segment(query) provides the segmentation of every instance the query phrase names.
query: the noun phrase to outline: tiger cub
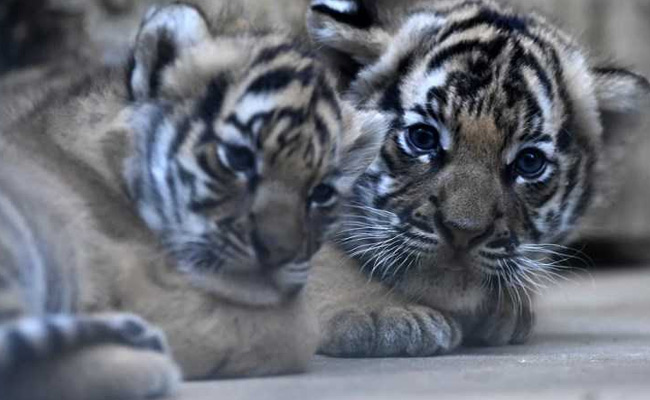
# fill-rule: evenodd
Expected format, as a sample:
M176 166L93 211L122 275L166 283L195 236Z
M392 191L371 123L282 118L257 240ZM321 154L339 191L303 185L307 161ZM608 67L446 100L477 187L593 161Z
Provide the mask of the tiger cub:
M170 394L181 376L190 379L299 372L316 350L318 339L317 323L307 308L300 291L308 279L311 258L334 225L340 198L346 195L355 180L375 158L382 139L374 134L382 121L372 113L352 113L334 91L335 82L305 48L290 38L271 34L222 36L193 6L176 4L152 10L143 21L127 71L78 65L68 85L48 87L45 96L32 92L27 100L20 98L20 90L7 89L3 94L3 118L0 139L0 393L3 400L28 399L128 399L150 398Z
M318 254L308 291L324 330L320 352L336 356L427 356L451 351L461 344L501 345L522 342L529 336L534 318L531 292L552 280L558 264L551 257L561 252L597 193L616 151L613 138L629 132L616 129L618 122L632 123L647 103L650 85L646 79L621 67L594 64L572 38L536 14L521 14L491 1L389 0L313 0L307 26L331 63L350 77L346 98L363 110L379 112L385 118L384 143L378 158L357 182L336 242Z

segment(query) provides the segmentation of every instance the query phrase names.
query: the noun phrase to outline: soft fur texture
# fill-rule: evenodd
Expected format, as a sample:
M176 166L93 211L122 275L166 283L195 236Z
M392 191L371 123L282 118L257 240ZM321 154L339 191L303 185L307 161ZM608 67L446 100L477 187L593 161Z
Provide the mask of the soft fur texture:
M152 10L143 22L128 71L92 67L64 70L53 66L54 82L39 88L30 87L29 78L13 77L11 83L0 85L3 97L0 145L0 376L3 400L50 398L52 392L65 399L139 399L169 394L176 386L180 375L169 351L187 379L300 372L315 351L318 340L317 325L300 292L309 273L310 259L335 223L339 201L375 157L382 140L362 132L382 129L373 113L353 113L339 101L332 79L301 45L282 35L217 35L197 8L178 4ZM25 72L46 82L49 73Z
M338 240L320 254L309 292L324 331L320 352L340 356L425 356L453 350L461 343L496 345L523 342L533 326L532 292L554 279L566 242L591 203L610 159L604 128L611 129L616 122L629 121L646 104L650 87L646 79L625 69L591 64L584 51L568 36L537 15L517 13L492 1L463 1L313 0L308 25L311 34L334 66L348 75L348 97L359 109L380 112L387 121L382 153L356 185Z

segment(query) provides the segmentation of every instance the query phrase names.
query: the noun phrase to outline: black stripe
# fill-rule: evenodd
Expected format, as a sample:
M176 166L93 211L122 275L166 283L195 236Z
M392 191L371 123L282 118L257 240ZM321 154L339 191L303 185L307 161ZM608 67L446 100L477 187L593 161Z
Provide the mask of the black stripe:
M222 108L224 99L229 86L228 78L223 74L213 79L208 86L205 97L197 106L196 115L203 120L206 124L211 129L215 119L220 113Z
M384 209L390 200L394 200L408 192L411 188L417 184L416 182L409 182L397 190L384 196L378 196L374 199L373 206L379 209ZM425 228L427 229L422 229L426 232L432 232L430 228Z
M566 187L567 189L562 198L562 202L566 207L566 203L571 194L576 189L580 172L582 165L582 156L578 155L576 160L571 166L567 176Z
M559 152L563 154L567 154L573 143L574 139L572 132L564 125L568 125L564 123L562 127L558 133L557 140L556 144Z
M623 68L611 66L606 66L604 67L593 68L593 71L598 74L607 75L617 75L622 78L624 77L629 78L633 78L637 80L640 85L644 86L646 90L650 90L650 81L645 77Z
M220 199L205 199L192 201L190 204L190 209L194 212L199 213L203 213L208 211L212 211L222 206L233 199L231 196L227 196Z
M484 0L468 0L454 5L450 7L439 12L440 15L448 15L467 8L474 6L484 7L485 5Z
M387 87L379 103L380 109L386 111L392 111L398 114L403 114L403 107L401 101L401 83L403 76L407 74L411 67L414 59L413 54L409 54L401 60L395 72L395 76L391 82Z
M373 24L373 17L362 1L356 0L349 0L350 3L355 3L355 10L351 13L343 13L324 4L319 4L311 7L313 11L326 15L341 23L355 27L359 29L369 29Z
M267 72L256 78L246 90L244 96L245 96L249 93L262 93L279 91L286 88L295 81L299 81L304 86L308 85L313 79L313 66L308 66L301 70L297 70L285 67L280 68Z
M323 73L319 75L316 85L317 89L312 100L313 101L325 101L334 109L337 119L342 120L342 114L340 106L338 97L335 91L327 81Z
M434 100L438 105L438 109L441 110L445 108L447 104L448 100L448 92L441 87L432 87L427 94L427 101L426 108L427 112L431 117L440 122L445 123L446 118L445 118L444 114L439 111L433 109Z
M540 208L546 204L552 199L556 196L561 187L560 181L554 179L555 174L549 178L549 181L554 180L554 182L552 187L548 188L546 183L539 183L538 187L534 189L538 195L536 199L531 199L531 205L535 208Z
M424 237L420 235L415 234L411 232L404 232L404 237L405 237L410 240L418 242L423 245L430 245L428 246L440 244L439 243L439 241L433 238Z
M569 220L570 224L575 224L580 217L582 217L589 206L590 205L594 190L593 186L590 182L586 182L583 191L573 212Z
M178 173L178 175L181 181L186 187L190 189L190 198L196 198L196 183L197 179L195 175L191 172L186 169L179 163L176 166Z
M430 70L434 70L439 68L447 61L451 58L470 52L479 52L484 53L485 57L490 60L493 60L497 58L507 43L508 39L502 36L501 36L489 41L484 41L476 39L468 40L463 40L455 44L442 49L436 53L429 63L428 68Z
M211 152L207 151L203 151L198 154L197 158L198 164L202 171L216 181L220 181L221 178L218 173L215 169L211 161L213 156ZM225 169L231 173L235 173L229 169Z
M328 130L326 125L322 119L319 115L315 115L314 118L315 130L318 141L321 146L325 146L325 144L329 142L330 134L329 130Z
M466 20L454 23L443 29L440 35L436 40L439 43L441 43L452 35L457 33L461 33L474 28L480 25L486 24L499 30L507 32L527 32L527 26L529 22L527 18L515 15L509 15L487 8L482 8L477 15Z
M182 219L180 211L181 209L181 205L178 198L178 188L177 188L175 176L173 175L172 168L169 168L166 172L166 181L168 188L168 190L171 196L172 207L174 215L176 221L180 223Z
M282 43L280 45L263 49L254 60L251 65L251 68L255 67L261 64L265 64L270 62L282 55L288 53L296 51L296 47L291 43Z
M545 71L540 62L535 56L528 51L517 41L514 45L513 53L511 57L510 72L516 72L521 76L521 68L525 66L531 69L537 77L545 92L546 97L553 101L553 85L547 71ZM542 51L544 51L543 43L537 38L533 38L533 42L540 46Z
M520 211L523 218L524 229L529 233L534 241L537 242L541 239L542 235L533 222L531 216L528 211L528 209L524 203L520 203Z
M160 89L162 70L171 64L177 56L177 50L174 41L169 32L165 30L161 30L156 45L156 58L155 63L150 73L149 80L149 87L150 89L149 94L151 98L156 98Z
M170 160L175 158L180 148L185 141L187 137L191 127L191 122L190 118L186 118L182 121L176 127L175 136L169 149L166 157Z

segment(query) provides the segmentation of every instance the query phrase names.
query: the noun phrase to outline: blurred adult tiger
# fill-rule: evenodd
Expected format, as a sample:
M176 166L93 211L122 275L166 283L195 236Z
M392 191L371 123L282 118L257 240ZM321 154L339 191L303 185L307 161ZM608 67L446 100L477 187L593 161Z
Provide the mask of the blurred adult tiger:
M123 71L79 66L69 84L53 85L42 95L30 91L30 102L20 98L19 91L7 89L4 99L0 157L0 395L3 400L30 399L140 399L168 394L180 379L178 370L168 353L165 337L186 379L283 373L302 370L317 347L318 337L316 322L299 293L309 275L310 259L335 221L339 200L371 162L383 140L362 133L379 129L371 113L353 113L337 99L333 79L304 47L290 38L271 34L218 36L218 27L210 27L198 9L179 3L152 10L143 22L126 76Z
M385 141L379 157L357 183L337 243L319 254L308 291L324 329L320 352L337 356L426 356L451 351L462 343L492 345L523 342L534 324L530 291L550 277L554 265L546 257L563 251L557 245L566 242L600 188L598 184L617 150L609 146L614 137L628 132L615 130L617 122L628 122L646 105L650 86L645 78L611 65L594 65L572 38L537 15L519 13L491 1L463 1L313 0L308 25L312 36L332 62L351 77L347 98L362 110L380 112L386 120Z

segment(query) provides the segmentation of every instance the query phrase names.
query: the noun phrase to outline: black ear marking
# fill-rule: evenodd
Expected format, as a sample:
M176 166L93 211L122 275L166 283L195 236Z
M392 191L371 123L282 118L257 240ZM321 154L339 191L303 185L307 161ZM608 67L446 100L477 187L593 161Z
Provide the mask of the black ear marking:
M597 67L592 70L597 74L603 76L608 76L612 78L627 79L635 81L639 88L649 93L650 93L650 81L645 77L633 71L624 68L613 66L606 66L604 67Z
M157 58L151 72L149 85L150 87L150 97L157 97L159 92L161 81L161 75L164 69L165 68L173 63L177 56L177 51L175 43L170 34L163 31L157 40L156 49Z
M202 11L191 5L178 2L169 5L152 8L145 17L139 31L129 65L128 74L128 89L131 100L144 100L156 98L161 94L164 84L163 79L165 70L172 65L182 52L198 44L210 36L210 31L208 23Z
M373 19L371 14L361 0L313 0L311 8L314 12L320 13L326 15L343 24L349 25L359 29L369 29L373 24Z

